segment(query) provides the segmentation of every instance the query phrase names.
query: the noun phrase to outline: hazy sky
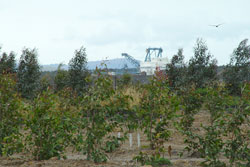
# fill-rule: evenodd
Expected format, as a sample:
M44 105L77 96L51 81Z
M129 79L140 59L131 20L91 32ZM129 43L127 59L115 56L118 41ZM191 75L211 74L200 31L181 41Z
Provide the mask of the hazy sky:
M0 0L0 44L2 47L2 51L7 51L14 50L20 57L21 51L24 47L32 48L37 47L39 55L39 61L41 64L66 63L72 58L74 51L82 46L86 47L89 61L117 58L120 58L122 52L126 52L139 60L143 60L146 54L145 50L149 47L163 47L163 56L170 58L177 52L178 48L183 48L186 60L193 56L193 48L197 38L202 38L206 40L209 49L217 60L219 64L228 64L233 48L236 48L240 41L250 37L250 0ZM208 25L224 23L221 27L217 28Z

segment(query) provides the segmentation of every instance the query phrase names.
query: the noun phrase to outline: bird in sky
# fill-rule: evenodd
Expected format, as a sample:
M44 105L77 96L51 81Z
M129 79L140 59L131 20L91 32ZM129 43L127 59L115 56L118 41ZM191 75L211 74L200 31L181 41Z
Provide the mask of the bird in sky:
M213 26L217 28L225 23L220 23L222 24L210 25L208 26Z

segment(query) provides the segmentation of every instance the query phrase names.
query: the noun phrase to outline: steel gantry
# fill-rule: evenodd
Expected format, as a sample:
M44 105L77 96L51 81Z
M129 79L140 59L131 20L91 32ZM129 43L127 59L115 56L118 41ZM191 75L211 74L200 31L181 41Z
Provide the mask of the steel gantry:
M163 49L161 48L148 48L147 50L146 48L146 53L145 62L151 62L151 58L153 55L157 58L161 58L162 56Z

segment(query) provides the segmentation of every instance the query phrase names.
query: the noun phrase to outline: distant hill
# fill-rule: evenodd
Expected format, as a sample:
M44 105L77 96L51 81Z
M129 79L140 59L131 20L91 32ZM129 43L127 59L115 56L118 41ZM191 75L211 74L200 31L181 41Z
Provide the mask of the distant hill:
M136 66L126 59L124 58L116 58L118 59L114 59L102 61L89 61L87 65L87 67L89 70L93 70L97 67L99 67L100 68L102 63L105 63L109 69L123 69L126 65L128 69L132 68L136 68ZM59 64L51 64L47 65L42 65L42 71L56 71L58 67ZM67 70L68 69L68 65L63 65L62 68L63 69Z
M50 64L48 65L41 65L41 70L44 71L56 71L59 65L60 64ZM68 65L63 65L62 68L63 69L67 70L68 69Z

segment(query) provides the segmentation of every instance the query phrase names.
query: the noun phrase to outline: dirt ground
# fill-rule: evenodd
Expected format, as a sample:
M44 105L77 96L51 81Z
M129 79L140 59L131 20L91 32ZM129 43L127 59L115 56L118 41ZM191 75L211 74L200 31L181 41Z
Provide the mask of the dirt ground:
M43 167L47 166L52 167L84 167L127 167L140 166L138 162L138 164L132 160L135 156L139 154L140 151L146 152L151 150L148 147L149 143L146 141L146 137L140 132L132 132L133 140L133 145L134 146L130 147L129 141L126 141L118 150L113 153L108 154L108 162L106 163L97 164L90 162L86 160L86 156L80 154L68 152L66 160L58 160L57 158L53 158L49 160L41 161L35 161L30 158L29 159L29 155L14 155L10 157L0 157L0 167L12 167L10 166L17 167L17 166L24 167ZM185 146L183 142L183 139L181 135L172 129L172 136L168 142L164 146L167 148L170 144L172 148L172 156L170 157L167 152L164 156L169 159L172 163L174 167L196 167L203 160L199 158L195 158L185 153L181 158L178 154L182 151ZM203 123L207 121L207 116L203 113L204 114L197 115L195 123L197 128L201 122ZM141 147L138 147L137 140L137 133L140 133L141 137Z

